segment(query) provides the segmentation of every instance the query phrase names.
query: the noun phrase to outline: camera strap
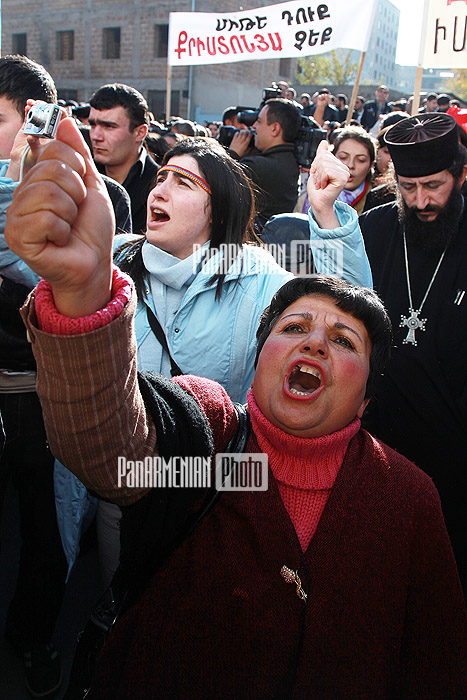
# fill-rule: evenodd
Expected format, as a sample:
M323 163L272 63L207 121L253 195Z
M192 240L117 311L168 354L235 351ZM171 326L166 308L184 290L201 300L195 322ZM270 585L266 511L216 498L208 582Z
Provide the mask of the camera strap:
M26 144L21 157L20 165L19 182L22 182L24 175L24 171L25 163L27 156L31 149L30 148L29 144Z
M165 334L161 325L156 316L149 306L145 303L148 321L152 331L156 337L163 349L167 353L171 367L171 377L185 374L175 361L170 352ZM198 274L208 255L208 251L204 250L201 256L196 269L196 274ZM117 257L118 252L114 259L114 262Z
M146 309L148 320L150 327L163 349L168 355L171 367L171 377L184 374L171 355L165 334L160 323L151 308L146 303Z

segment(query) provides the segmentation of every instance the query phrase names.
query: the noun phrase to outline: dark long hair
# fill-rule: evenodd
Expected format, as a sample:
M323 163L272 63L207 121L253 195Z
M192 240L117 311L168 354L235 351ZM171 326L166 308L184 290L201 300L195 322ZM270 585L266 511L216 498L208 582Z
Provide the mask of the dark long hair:
M219 269L208 281L208 285L215 281L217 285L215 299L220 300L225 275L236 256L240 253L242 244L246 242L259 242L254 233L253 225L255 214L254 194L251 183L242 166L227 154L221 145L204 140L189 138L177 143L163 158L162 165L167 164L172 157L188 155L195 159L203 177L211 189L211 213L212 221L209 251L214 254L222 245L226 246L223 260ZM143 236L139 241L122 246L117 255L116 262L123 271L128 273L134 280L139 298L142 298L145 279L145 272L141 251L145 239Z

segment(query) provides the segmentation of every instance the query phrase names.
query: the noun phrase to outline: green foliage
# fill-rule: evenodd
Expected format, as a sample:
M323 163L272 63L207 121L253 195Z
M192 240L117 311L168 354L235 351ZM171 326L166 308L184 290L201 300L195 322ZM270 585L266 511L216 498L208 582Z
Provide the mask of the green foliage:
M352 84L355 80L358 64L350 60L351 50L337 49L327 54L298 58L297 79L300 84L319 83L333 85L339 85Z
M448 91L458 95L459 98L465 101L467 100L467 69L461 69L454 72L454 77L448 81L447 86Z

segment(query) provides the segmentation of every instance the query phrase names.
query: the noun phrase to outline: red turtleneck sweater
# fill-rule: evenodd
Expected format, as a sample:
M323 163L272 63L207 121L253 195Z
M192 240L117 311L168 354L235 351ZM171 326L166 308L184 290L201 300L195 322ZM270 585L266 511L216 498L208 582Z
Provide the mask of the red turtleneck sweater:
M280 494L295 528L302 550L306 550L315 532L335 480L343 461L350 440L360 429L360 421L357 417L349 425L334 433L315 438L299 438L284 432L270 423L257 406L252 389L247 397L249 411L254 432L260 449L268 455L269 464L278 484Z

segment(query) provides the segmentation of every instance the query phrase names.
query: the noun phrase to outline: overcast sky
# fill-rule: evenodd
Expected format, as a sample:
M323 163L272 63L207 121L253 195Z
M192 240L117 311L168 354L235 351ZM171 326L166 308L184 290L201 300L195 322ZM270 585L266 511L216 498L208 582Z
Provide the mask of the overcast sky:
M396 63L403 65L417 65L418 59L424 0L390 0L400 11L400 15L398 41L396 57Z

